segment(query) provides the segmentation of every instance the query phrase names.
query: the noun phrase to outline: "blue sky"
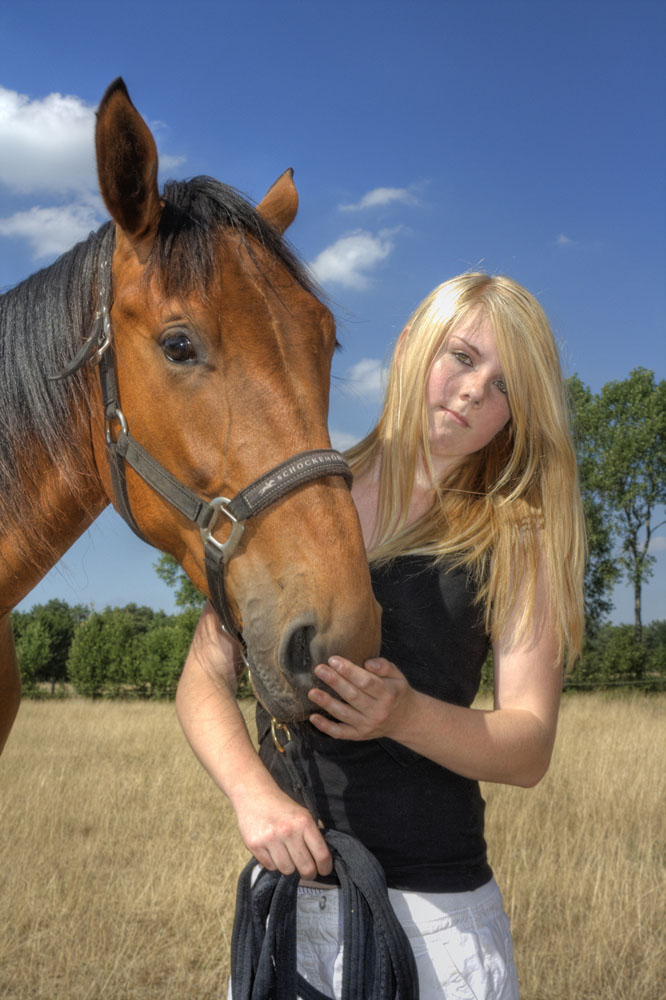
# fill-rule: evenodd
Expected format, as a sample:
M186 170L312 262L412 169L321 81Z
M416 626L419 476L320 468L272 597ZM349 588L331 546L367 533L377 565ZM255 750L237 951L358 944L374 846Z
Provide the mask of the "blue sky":
M0 10L0 289L9 287L50 261L106 218L96 191L92 145L93 111L108 83L120 74L157 138L164 178L211 174L258 199L287 166L293 166L302 206L288 236L314 268L333 303L344 349L336 358L330 422L335 442L342 447L370 429L377 412L381 365L410 311L435 284L472 266L510 274L539 296L556 331L565 374L577 373L594 390L641 365L666 378L666 139L666 8L661 0L500 0L411 0L407 2L251 0L239 3L118 0L113 4L25 0ZM113 512L107 511L23 603L24 609L55 596L97 606L135 602L172 610L172 595L152 569L157 554L136 540ZM655 577L645 595L645 620L665 616L666 528L661 528ZM632 597L623 586L616 591L615 621L631 621Z

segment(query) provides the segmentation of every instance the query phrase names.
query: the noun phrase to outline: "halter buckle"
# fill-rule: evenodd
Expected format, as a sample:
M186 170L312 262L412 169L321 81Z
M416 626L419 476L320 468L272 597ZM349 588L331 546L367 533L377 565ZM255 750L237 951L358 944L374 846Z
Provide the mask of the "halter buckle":
M95 316L95 322L102 321L102 330L98 338L98 347L95 353L91 358L89 364L93 367L97 366L100 362L104 354L111 344L112 338L112 330L109 312L106 306L102 306L97 312Z
M285 753L285 746L288 743L292 740L291 732L286 724L279 722L273 717L271 720L271 735L275 746L280 753ZM285 745L280 744L278 733L282 733L285 739Z
M224 564L228 561L237 546L244 529L244 523L238 520L226 506L231 502L227 497L218 497L209 502L209 508L213 511L206 527L200 527L200 534L204 547L209 543L220 551ZM217 522L220 512L224 513L232 523L231 533L226 541L222 543L213 537L212 532Z
M120 425L121 433L128 434L128 427L122 410L118 407L114 407L113 409L109 409L105 416L105 431L106 441L108 445L112 445L114 442L112 434L112 423L117 420ZM92 363L97 363L97 360Z

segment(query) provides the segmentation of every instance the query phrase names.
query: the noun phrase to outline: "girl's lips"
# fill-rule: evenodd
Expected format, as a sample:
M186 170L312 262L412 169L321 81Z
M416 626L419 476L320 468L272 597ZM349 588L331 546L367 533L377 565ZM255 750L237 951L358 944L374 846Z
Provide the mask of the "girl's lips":
M445 407L443 407L444 411L450 415L454 420L457 423L461 426L465 427L469 427L467 420L460 414L455 411Z

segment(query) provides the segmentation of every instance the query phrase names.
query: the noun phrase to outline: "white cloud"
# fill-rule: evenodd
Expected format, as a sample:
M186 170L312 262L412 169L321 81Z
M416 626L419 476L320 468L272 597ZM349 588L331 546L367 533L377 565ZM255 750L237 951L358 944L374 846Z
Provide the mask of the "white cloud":
M662 536L654 536L650 541L649 550L652 554L661 552L666 551L666 537Z
M41 99L32 100L27 96L0 86L0 181L17 193L48 192L64 193L97 190L97 178L94 146L95 108L76 96L53 93ZM160 155L160 168L171 170L184 163L185 157ZM155 122L150 126L155 134L166 127L162 122Z
M370 359L364 358L356 363L349 369L346 377L356 392L367 400L375 401L381 398L385 387L384 383L385 371L382 362L378 359Z
M564 233L560 233L554 241L557 246L563 246L572 245L575 241L568 237Z
M321 284L334 283L361 291L370 285L368 274L390 255L394 247L392 237L398 230L382 230L377 236L363 230L356 230L341 237L333 244L322 251L310 265L317 279Z
M85 201L62 206L44 207L37 206L4 219L0 219L0 236L18 238L26 240L32 248L34 259L57 256L100 226L106 215L100 199L90 198Z
M333 448L339 451L344 451L351 447L358 442L359 438L358 435L353 435L346 432L331 429L330 432L331 443Z
M94 153L94 134L95 110L77 97L53 93L42 99L31 100L25 95L0 87L0 181L15 191L21 193L44 191L63 193L71 191L90 190L96 187L96 175Z
M36 206L0 220L0 236L27 240L36 259L56 256L98 227L108 215L97 192L98 186L94 146L95 108L78 97L53 93L41 99L32 100L27 96L0 86L0 183L19 195L39 193L58 201L56 206ZM169 170L181 165L184 157L166 156L160 157L160 166ZM75 199L68 204L61 204L67 195ZM164 127L159 121L152 126L154 131Z
M161 173L167 170L171 170L180 166L188 159L184 156L176 156L164 154L159 154L159 163L160 173Z
M355 204L341 204L338 210L345 211L357 211L387 205L394 202L398 202L410 205L417 205L417 200L410 190L405 188L378 187L368 192Z

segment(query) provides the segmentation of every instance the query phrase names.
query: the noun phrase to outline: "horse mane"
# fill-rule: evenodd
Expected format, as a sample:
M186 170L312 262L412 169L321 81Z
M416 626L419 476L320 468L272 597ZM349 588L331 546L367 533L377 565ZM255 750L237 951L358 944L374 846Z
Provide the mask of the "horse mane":
M47 267L0 296L0 516L5 531L10 524L29 532L28 526L36 520L39 494L29 476L36 453L43 452L69 483L74 496L83 498L85 481L96 474L94 468L74 452L75 425L90 412L89 369L55 382L47 377L64 369L90 331L95 305L94 293L100 254L113 245L113 223L109 222ZM218 264L214 245L221 229L233 229L251 254L255 243L261 244L310 294L319 295L318 289L291 247L238 191L209 177L197 177L189 181L168 181L163 188L164 207L146 271L146 280L157 280L165 294L176 297L198 292L205 295Z
M280 262L304 289L317 297L321 297L321 292L291 246L252 206L242 194L235 189L207 176L200 176L188 181L168 181L163 190L164 207L146 275L146 279L157 278L166 294L178 297L194 292L205 293L218 265L212 235L224 227L236 231L251 255L254 243L247 241L248 236L265 248L273 258Z

